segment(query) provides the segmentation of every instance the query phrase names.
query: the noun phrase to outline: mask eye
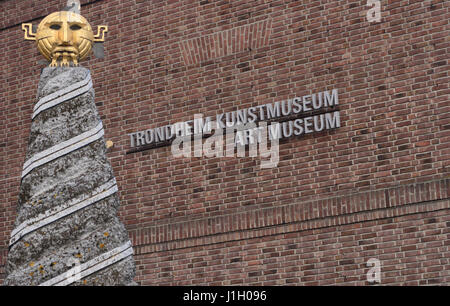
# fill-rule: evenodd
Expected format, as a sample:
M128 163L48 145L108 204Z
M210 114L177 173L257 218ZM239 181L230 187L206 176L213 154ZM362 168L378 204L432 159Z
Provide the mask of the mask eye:
M54 25L50 25L50 29L55 30L60 30L61 28L61 26L57 24L52 24Z
M70 28L72 31L76 31L81 29L81 26L80 26L76 24L72 25L71 24Z

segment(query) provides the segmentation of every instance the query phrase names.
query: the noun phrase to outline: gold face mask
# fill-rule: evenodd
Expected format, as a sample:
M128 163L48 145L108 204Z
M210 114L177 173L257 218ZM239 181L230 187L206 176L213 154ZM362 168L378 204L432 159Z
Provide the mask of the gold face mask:
M88 57L91 53L94 42L104 42L104 33L108 31L106 26L99 26L97 35L94 35L92 28L87 20L82 16L76 13L69 11L62 11L53 13L44 18L39 25L36 34L32 33L32 24L23 24L22 27L25 31L25 39L30 40L35 40L39 51L50 63L50 67L67 66L77 66L79 62Z

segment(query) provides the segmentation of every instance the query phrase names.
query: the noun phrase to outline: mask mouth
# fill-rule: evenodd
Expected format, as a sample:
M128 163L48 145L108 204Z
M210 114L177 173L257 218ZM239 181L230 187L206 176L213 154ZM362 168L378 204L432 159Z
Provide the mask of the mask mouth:
M59 56L63 56L64 54L65 53L71 57L74 56L78 56L78 51L75 47L69 46L59 46L55 48L54 49L52 52L53 55L59 57Z

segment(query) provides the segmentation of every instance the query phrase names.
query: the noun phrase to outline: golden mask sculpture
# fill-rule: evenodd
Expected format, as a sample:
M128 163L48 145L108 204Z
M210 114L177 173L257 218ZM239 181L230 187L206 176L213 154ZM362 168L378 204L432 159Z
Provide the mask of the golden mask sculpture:
M79 1L69 0L67 4L72 3L78 7L67 8L63 11L52 13L43 19L37 28L36 33L33 33L33 28L32 24L22 24L22 28L25 32L25 40L33 40L37 42L37 47L40 52L50 63L50 67L59 67L78 66L79 62L85 59L91 54L94 43L103 43L105 34L108 30L108 26L99 26L96 34L94 35L91 25L84 17L79 14Z

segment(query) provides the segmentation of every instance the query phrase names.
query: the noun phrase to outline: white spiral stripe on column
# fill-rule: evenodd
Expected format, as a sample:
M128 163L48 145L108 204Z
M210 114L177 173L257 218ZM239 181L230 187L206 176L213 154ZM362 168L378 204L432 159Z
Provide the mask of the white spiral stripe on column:
M44 97L38 101L34 107L33 111L32 120L41 112L47 109L57 105L65 101L69 100L90 90L93 86L90 74L88 74L86 79L71 85L49 95Z
M96 272L114 264L120 261L121 260L133 255L133 250L130 243L130 247L124 250L120 253L109 258L101 262L96 263L95 265L84 270L80 273L80 278L82 279ZM71 279L67 279L62 282L54 285L56 286L67 286L73 283L72 277Z
M90 82L91 78L91 77L90 73L88 73L85 79L84 79L69 86L63 88L59 90L40 99L38 102L34 107L34 111L42 104L54 99L55 99L67 93L76 89L84 86Z
M115 178L105 184L99 187L94 191L93 196L87 197L86 196L82 199L76 199L60 206L47 211L46 212L28 220L22 223L12 231L9 246L14 244L24 236L36 230L56 221L97 202L104 199L117 192L118 189Z
M96 127L71 139L70 139L41 152L36 154L24 163L24 168L22 174L22 179L30 172L35 168L47 163L53 160L69 153L76 150L97 140L104 136L104 132L103 127L101 121Z
M83 133L68 140L62 142L52 147L41 152L37 153L24 163L23 168L23 170L25 170L33 163L47 156L64 148L80 141L91 136L96 134L103 127L101 121L96 127Z
M20 224L17 228L12 231L11 236L11 241L10 245L14 243L24 235L59 219L65 216L103 199L116 192L117 192L117 187L115 179L114 179L96 189L90 199L85 196L82 200L78 199L73 200L68 203L45 212Z
M43 111L55 106L61 103L72 99L89 91L92 87L93 85L91 80L87 85L75 91L69 93L57 99L51 101L43 105L33 113L32 118L33 119L39 114Z
M131 241L128 241L127 243L121 246L103 254L85 263L80 265L79 267L75 267L58 276L43 283L39 286L65 286L69 285L75 281L74 279L81 279L88 276L117 262L129 256L133 255L133 251ZM80 273L79 277L72 277L76 271Z

